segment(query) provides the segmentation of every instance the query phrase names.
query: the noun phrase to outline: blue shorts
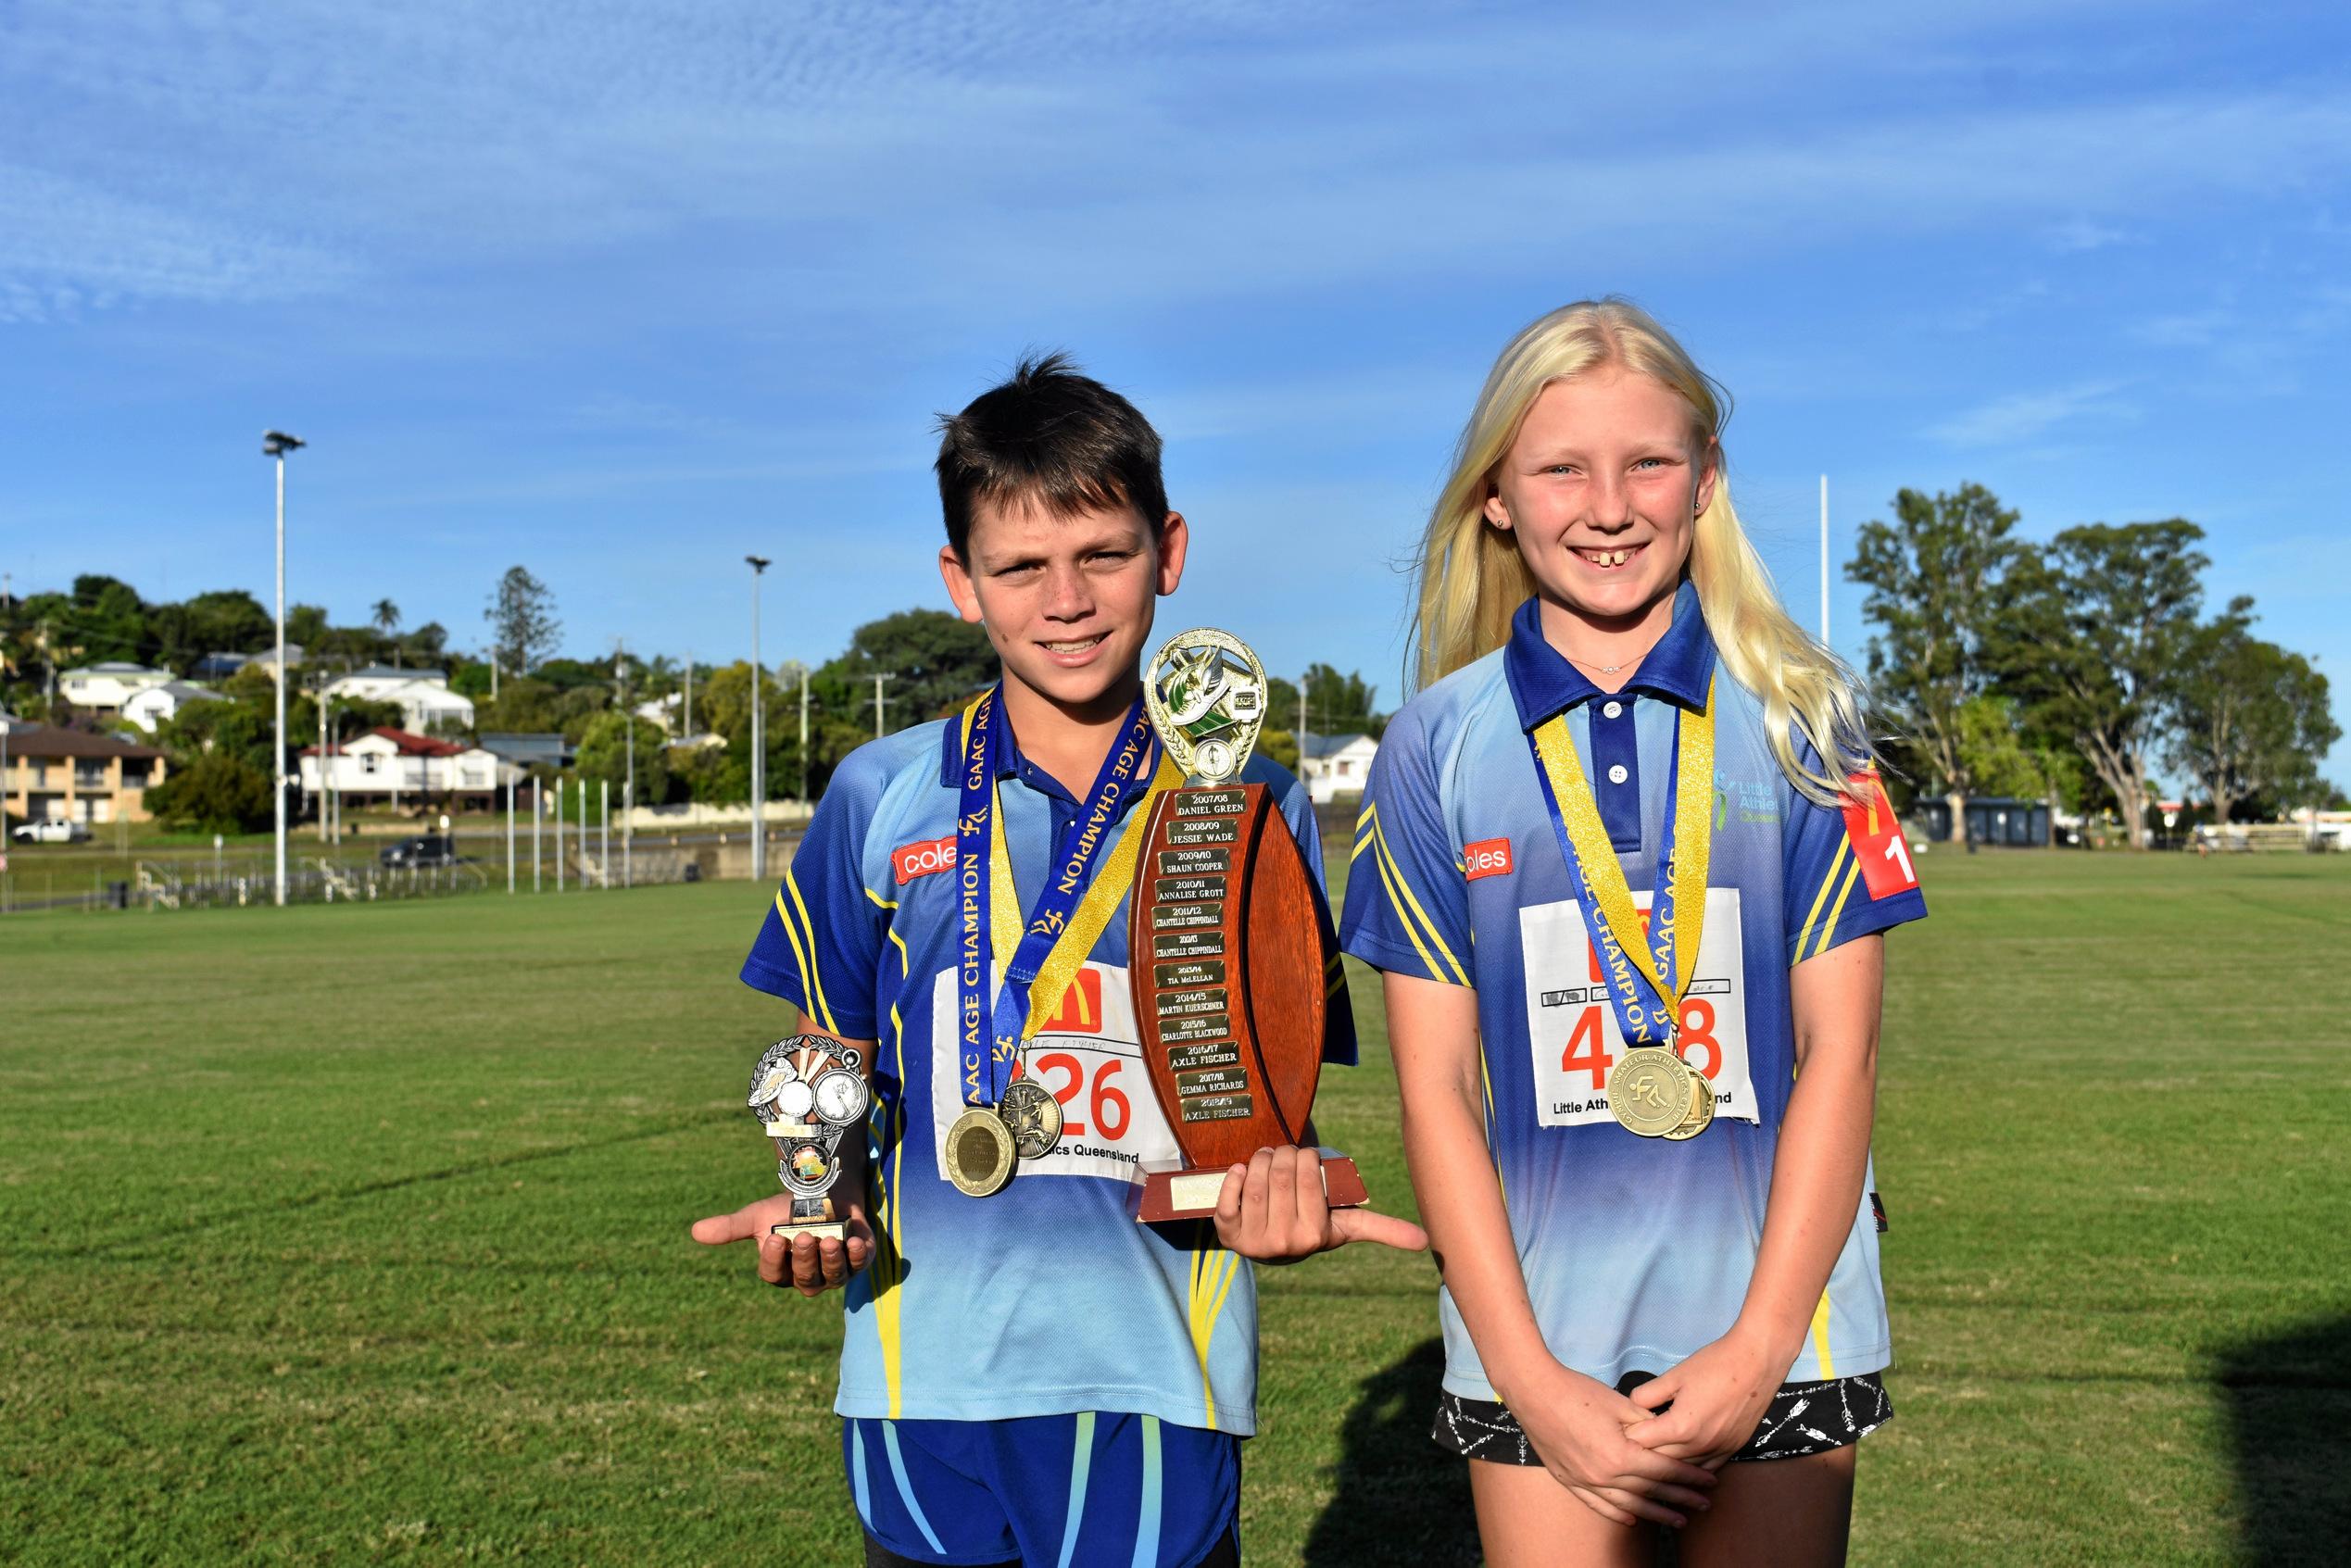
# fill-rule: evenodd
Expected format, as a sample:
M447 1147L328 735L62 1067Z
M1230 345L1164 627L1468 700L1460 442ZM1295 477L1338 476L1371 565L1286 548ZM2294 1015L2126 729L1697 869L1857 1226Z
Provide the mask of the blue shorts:
M1240 1438L1226 1434L1164 1424L1155 1417L1102 1411L993 1421L845 1419L843 1424L844 1459L857 1512L869 1537L899 1557L920 1563L971 1565L1017 1562L1054 1568L1194 1568L1238 1531Z

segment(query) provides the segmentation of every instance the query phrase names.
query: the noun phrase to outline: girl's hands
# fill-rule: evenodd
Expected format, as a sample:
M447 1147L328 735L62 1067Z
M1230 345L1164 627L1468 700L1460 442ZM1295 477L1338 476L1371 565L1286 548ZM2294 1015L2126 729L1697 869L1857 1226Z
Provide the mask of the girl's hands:
M1705 1346L1661 1375L1634 1388L1629 1402L1652 1413L1670 1403L1671 1408L1631 1427L1628 1439L1661 1455L1687 1460L1710 1471L1717 1470L1753 1438L1766 1411L1783 1380L1792 1356L1772 1356L1758 1337L1733 1328L1729 1334Z
M865 1210L861 1185L845 1176L829 1194L835 1213L846 1216L847 1238L821 1240L805 1233L788 1239L770 1234L770 1226L791 1220L792 1198L786 1193L756 1200L731 1213L706 1217L692 1225L693 1238L705 1245L719 1246L751 1238L757 1244L757 1273L767 1285L790 1287L811 1298L846 1284L850 1274L864 1267L874 1254L874 1236Z
M1687 1524L1689 1512L1710 1508L1707 1492L1717 1480L1712 1472L1631 1440L1627 1430L1649 1420L1648 1411L1602 1383L1553 1362L1514 1383L1509 1408L1524 1428L1549 1474L1598 1515L1628 1527L1644 1520L1678 1527Z

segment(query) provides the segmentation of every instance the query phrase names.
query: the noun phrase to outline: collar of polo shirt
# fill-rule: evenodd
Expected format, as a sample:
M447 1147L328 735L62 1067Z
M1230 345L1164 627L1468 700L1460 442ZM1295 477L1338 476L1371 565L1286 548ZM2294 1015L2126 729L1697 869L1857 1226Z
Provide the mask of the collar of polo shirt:
M1548 644L1541 630L1539 598L1530 596L1515 614L1504 655L1505 674L1522 728L1530 731L1548 719L1585 702L1609 696ZM1685 581L1676 592L1671 626L1647 655L1622 691L1666 698L1692 710L1703 708L1716 657L1693 583Z

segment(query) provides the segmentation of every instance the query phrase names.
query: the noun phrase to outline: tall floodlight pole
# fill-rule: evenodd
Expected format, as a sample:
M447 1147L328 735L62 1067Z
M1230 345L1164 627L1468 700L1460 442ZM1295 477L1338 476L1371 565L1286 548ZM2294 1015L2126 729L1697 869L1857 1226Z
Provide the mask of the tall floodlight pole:
M1828 479L1825 473L1820 476L1820 575L1821 640L1824 646L1829 646L1830 633L1829 515Z
M799 781L798 797L804 809L808 806L810 797L810 668L803 662L799 667L800 685L798 713Z
M624 887L633 887L634 740L634 713L630 707L624 655L616 656L616 681L620 682L622 709L624 724L627 760L623 797L623 841Z
M744 558L753 571L752 616L753 691L751 754L751 875L754 882L764 882L767 876L763 813L765 784L764 761L763 675L760 641L761 579L773 559L748 554Z
M286 685L285 595L284 588L284 495L286 454L303 447L305 442L281 432L269 430L264 436L264 453L274 459L276 483L274 734L273 745L274 861L273 892L275 905L283 907L287 895L287 829L285 808L286 747L285 735Z

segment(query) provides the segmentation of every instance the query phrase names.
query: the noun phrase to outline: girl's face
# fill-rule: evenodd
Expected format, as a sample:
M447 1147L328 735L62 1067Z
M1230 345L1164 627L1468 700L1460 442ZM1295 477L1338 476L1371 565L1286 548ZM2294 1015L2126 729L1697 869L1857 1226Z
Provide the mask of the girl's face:
M1696 517L1710 500L1717 474L1717 447L1696 431L1691 407L1669 387L1650 377L1612 364L1543 388L1498 466L1485 515L1495 527L1515 533L1522 554L1546 598L1590 621L1619 625L1635 622L1675 592L1691 552Z

